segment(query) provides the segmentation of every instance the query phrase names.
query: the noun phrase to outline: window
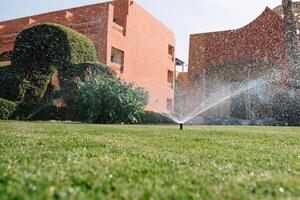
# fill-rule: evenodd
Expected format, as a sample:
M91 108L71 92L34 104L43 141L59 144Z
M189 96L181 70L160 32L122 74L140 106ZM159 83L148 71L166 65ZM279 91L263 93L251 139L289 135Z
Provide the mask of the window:
M167 110L171 112L172 112L173 108L173 100L169 98L167 98Z
M168 53L171 57L172 60L174 60L174 56L175 48L171 45L169 45L168 48Z
M173 71L169 70L168 69L167 78L168 83L173 84L174 76L174 75Z
M0 56L0 67L2 67L10 65L11 63L12 52L10 51L9 51L2 53Z
M123 51L116 48L112 47L111 54L111 62L119 65L122 67L123 67L124 63L124 53Z

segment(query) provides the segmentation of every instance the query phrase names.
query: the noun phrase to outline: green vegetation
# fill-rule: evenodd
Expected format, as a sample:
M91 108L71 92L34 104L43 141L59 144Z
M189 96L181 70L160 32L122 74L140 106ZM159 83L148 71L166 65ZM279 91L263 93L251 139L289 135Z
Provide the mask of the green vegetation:
M77 120L87 122L116 123L138 123L142 112L148 100L147 94L140 88L133 87L133 85L121 82L115 75L115 72L107 66L97 63L96 49L93 43L85 36L73 30L61 25L47 23L31 27L21 32L17 37L15 42L11 66L0 69L0 80L1 86L0 97L10 101L0 100L0 119L57 120ZM58 99L63 101L66 107L58 108L53 105L53 101ZM93 85L95 81L89 80L89 77L98 77L101 84ZM58 81L55 86L50 82L53 75L57 75Z
M77 95L78 87L78 83L82 83L86 81L90 76L93 77L99 77L112 78L116 78L115 73L112 69L107 66L103 65L99 63L82 63L74 65L73 64L72 68L65 69L64 72L65 77L69 78L61 79L60 82L64 87L64 90L56 91L57 97L54 93L54 98L58 98L62 97L65 101L68 106L72 106L74 104L74 100L78 94Z
M74 65L89 62L96 62L97 60L95 46L87 37L73 30L61 25L53 24L41 24L24 30L17 36L14 47L12 61L12 66L1 72L6 75L1 82L1 90L0 97L11 100L18 100L28 102L38 102L42 100L48 90L48 86L50 81L50 77L58 70L60 80L70 80L75 77L66 77L64 72L69 70ZM64 89L63 85L60 86Z
M274 118L283 124L286 123L291 126L300 126L300 96L294 95L290 92L282 92L275 94L272 99L272 109Z
M145 111L141 118L141 123L144 124L170 124L174 123L174 122L165 116L159 113L149 111Z
M12 119L12 117L17 107L17 104L13 102L0 98L0 119L6 120L11 119Z
M179 131L177 126L115 126L51 123L0 122L0 199L138 199L267 199L300 199L300 129L288 127L275 127L199 126L186 126L184 131Z
M81 82L78 86L77 94L74 96L72 104L68 104L74 111L74 116L77 115L78 117L74 120L79 121L95 123L106 123L111 124L116 123L121 124L119 123L134 124L139 123L141 116L144 112L145 107L148 102L148 94L141 88L135 87L131 84L127 84L119 79L114 78L110 78L102 75L98 77L92 76L85 82Z

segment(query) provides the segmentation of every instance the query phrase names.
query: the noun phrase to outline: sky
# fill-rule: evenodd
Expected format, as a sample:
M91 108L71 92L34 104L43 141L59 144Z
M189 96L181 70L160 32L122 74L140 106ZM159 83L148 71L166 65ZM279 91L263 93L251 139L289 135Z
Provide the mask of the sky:
M176 56L187 63L188 59L189 34L208 32L219 31L231 29L236 29L245 26L259 16L267 6L272 9L281 3L281 0L134 0L140 5L168 27L174 32L176 40ZM107 0L0 0L0 21L23 17L42 13L91 4L104 2Z

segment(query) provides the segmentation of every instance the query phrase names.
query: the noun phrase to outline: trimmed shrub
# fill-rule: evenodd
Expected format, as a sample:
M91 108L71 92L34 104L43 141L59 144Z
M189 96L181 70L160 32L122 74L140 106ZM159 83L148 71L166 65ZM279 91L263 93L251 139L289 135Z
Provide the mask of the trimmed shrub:
M272 99L272 106L273 116L278 122L278 123L282 124L284 123L291 126L295 126L300 125L300 96L292 93L293 92L282 92L274 95Z
M37 102L42 100L49 84L50 78L57 69L58 72L61 79L67 78L63 73L69 68L80 63L91 62L96 62L97 59L95 46L87 37L73 30L60 25L52 24L43 24L34 26L23 31L18 35L15 42L12 60L12 65L6 77L1 82L3 89L2 94L4 98L11 100L18 100L28 102ZM60 86L64 89L63 85Z
M112 124L119 123L134 124L139 122L144 109L148 102L148 95L143 89L135 87L131 84L128 84L118 79L114 78L110 78L103 76L96 77L91 75L86 82L82 82L78 85L78 89L73 99L73 103L68 105L74 114L73 116L73 120L78 121L94 123L107 123Z
M0 98L0 120L7 120L12 119L13 114L15 111L17 107L17 103L10 101Z
M10 66L1 67L0 70L0 81L1 87L0 94L0 98L4 98L5 100L9 95L10 90L11 92L9 84L5 82L9 77L11 74L10 75L11 66L9 65Z

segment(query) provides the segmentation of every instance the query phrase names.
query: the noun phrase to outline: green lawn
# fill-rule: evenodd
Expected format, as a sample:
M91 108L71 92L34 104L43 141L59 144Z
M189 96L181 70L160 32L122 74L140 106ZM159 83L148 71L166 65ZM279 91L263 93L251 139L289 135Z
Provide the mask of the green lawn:
M300 199L300 128L295 128L219 126L186 126L184 131L179 131L177 126L115 126L49 123L0 122L0 200L11 199L275 199Z

